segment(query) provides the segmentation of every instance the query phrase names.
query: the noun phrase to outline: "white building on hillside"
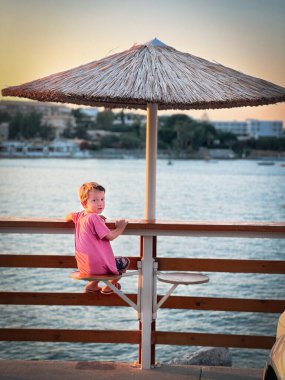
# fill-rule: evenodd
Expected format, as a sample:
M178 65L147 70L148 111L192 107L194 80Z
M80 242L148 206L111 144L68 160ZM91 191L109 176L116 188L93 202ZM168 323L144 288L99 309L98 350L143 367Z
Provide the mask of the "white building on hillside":
M262 121L254 119L250 119L248 120L247 121L247 132L250 138L251 137L257 139L260 137L281 137L283 133L283 122L281 121Z
M252 138L257 139L261 137L280 137L284 134L283 123L282 121L264 121L253 119L249 119L243 122L239 121L211 121L211 124L218 130L225 132L230 132L234 134L240 138Z
M238 136L247 136L247 122L233 121L210 121L211 124L218 130L225 132L229 132L234 134Z

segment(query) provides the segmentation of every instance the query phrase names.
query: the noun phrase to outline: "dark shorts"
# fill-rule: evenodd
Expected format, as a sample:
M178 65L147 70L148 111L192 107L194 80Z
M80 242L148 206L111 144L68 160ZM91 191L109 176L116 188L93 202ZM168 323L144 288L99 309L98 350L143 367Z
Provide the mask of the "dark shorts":
M120 274L124 272L128 269L130 262L130 260L126 257L115 257L115 258L117 269Z

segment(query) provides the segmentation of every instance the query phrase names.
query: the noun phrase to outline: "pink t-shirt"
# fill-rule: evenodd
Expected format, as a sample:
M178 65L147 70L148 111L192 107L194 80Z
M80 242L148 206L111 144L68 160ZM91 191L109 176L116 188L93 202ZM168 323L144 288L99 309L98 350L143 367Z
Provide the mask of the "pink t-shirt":
M118 274L114 254L110 242L105 237L110 231L101 217L95 213L87 213L84 211L72 214L73 221L75 225L75 255L79 272L86 274Z

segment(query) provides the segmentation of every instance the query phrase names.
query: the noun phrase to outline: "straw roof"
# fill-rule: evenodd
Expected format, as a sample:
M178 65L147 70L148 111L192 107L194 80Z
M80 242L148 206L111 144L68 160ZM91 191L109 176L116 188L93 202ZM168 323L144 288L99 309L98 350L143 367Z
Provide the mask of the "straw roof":
M145 109L148 103L157 103L159 109L196 109L227 108L270 104L285 101L285 89L272 83L242 73L219 64L208 61L190 54L181 52L155 39L147 43L139 45L135 45L130 49L81 66L21 85L7 88L1 91L4 96L16 96L45 101L80 104L84 105L126 108Z

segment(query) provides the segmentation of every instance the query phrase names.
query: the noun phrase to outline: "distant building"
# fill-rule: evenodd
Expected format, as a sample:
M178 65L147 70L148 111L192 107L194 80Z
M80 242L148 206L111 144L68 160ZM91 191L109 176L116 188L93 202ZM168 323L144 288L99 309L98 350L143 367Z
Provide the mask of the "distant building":
M257 139L261 137L280 137L284 134L283 125L283 121L264 121L253 119L249 119L243 122L239 121L211 121L211 124L218 130L225 132L230 132L234 134L239 138L252 138Z
M89 108L82 108L80 109L82 113L88 116L89 116L91 121L96 121L97 116L99 111L98 110L97 108L91 107Z
M260 137L281 137L283 133L283 122L281 121L262 121L254 119L250 119L248 120L247 121L247 127L248 135L253 138L257 139Z
M66 128L72 128L76 126L76 122L74 116L69 112L71 111L68 112L64 109L59 109L55 112L52 112L48 114L43 115L41 120L43 125L47 125L53 128L54 128L56 138L60 138L62 136L63 132Z
M65 140L54 140L53 142L37 141L11 141L4 141L0 143L0 157L29 157L33 158L40 157L48 157L81 158L86 158L90 157L89 152L85 151L81 151L78 145L75 141Z
M13 116L18 112L24 113L37 112L44 114L42 115L53 113L51 112L56 112L59 108L66 109L70 112L69 108L61 105L57 105L53 103L46 102L30 101L19 101L1 100L0 103L0 111L4 112L8 112L9 114Z
M146 121L146 116L144 115L139 114L135 113L123 113L123 115L120 113L116 113L115 116L113 123L115 125L122 124L122 119L124 120L124 124L129 126L135 124L135 123L139 123L144 124Z
M247 136L247 122L233 121L210 121L211 124L218 130L225 132L229 132L234 134L238 136Z

